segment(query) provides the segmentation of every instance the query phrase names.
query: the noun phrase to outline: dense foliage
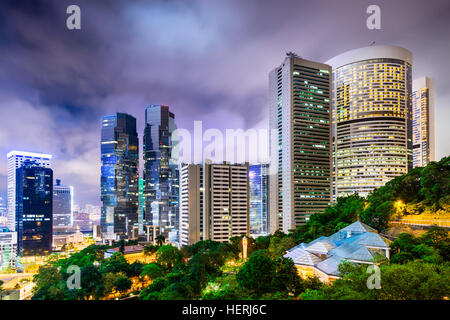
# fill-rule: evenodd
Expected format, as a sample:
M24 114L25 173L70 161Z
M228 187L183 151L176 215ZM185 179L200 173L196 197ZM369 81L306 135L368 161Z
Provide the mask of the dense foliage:
M374 191L365 199L356 194L340 198L322 213L312 215L305 224L286 234L278 230L272 235L248 239L248 259L242 258L242 237L232 237L228 244L207 240L179 249L170 245L164 245L165 239L159 236L157 246L147 245L144 249L144 254L154 256L154 261L148 264L128 263L122 253L125 246L125 241L118 242L119 252L106 259L103 255L108 246L91 246L65 259L51 261L40 269L35 278L36 285L33 299L109 299L133 293L143 300L192 299L419 299L442 299L450 294L450 238L446 229L433 227L419 238L404 232L391 244L391 261L378 262L381 276L381 289L368 289L367 282L369 276L366 265L345 263L340 266L341 278L330 284L323 284L316 278L300 279L292 260L283 257L286 251L302 242L306 243L321 236L328 236L354 222L358 219L382 232L387 229L391 220L405 214L433 213L437 215L450 212L450 156L423 168L417 168L405 175L396 178ZM77 289L68 289L67 281L72 274L67 270L74 265L79 266L81 273L81 286Z
M407 174L397 177L389 182L384 186L373 191L367 198L367 205L360 215L361 220L380 231L386 230L391 219L406 214L415 214L430 213L438 215L446 213L450 213L450 157L446 157L437 162L432 162L425 167L419 167L412 170Z

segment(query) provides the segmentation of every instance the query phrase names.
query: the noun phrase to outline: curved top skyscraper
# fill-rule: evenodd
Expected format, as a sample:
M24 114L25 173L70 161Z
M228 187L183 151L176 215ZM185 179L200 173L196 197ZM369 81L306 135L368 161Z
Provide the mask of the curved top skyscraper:
M364 197L375 188L382 186L394 177L407 173L412 166L412 111L411 99L412 87L412 52L397 46L378 45L360 48L346 52L325 62L333 67L333 84L332 93L334 185L334 198L357 192Z

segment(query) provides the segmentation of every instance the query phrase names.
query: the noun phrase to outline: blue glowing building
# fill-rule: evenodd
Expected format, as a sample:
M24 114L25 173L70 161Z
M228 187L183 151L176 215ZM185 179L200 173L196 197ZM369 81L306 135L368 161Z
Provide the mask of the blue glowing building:
M139 179L138 165L139 161L139 152L138 137L136 129L136 119L130 115L122 113L118 113L115 115L109 116L105 116L102 122L101 139L101 199L102 203L101 216L101 231L103 239L112 240L129 238L128 239L136 238L138 233Z
M145 109L145 124L143 143L143 148L144 168L143 172L145 205L144 209L145 215L145 224L158 227L159 233L169 239L169 232L178 230L179 224L179 171L175 159L173 159L172 150L173 147L172 134L176 128L174 114L170 112L168 106L156 105L151 105Z
M26 160L20 168L16 169L16 223L15 230L17 231L18 253L19 256L27 256L46 255L52 252L52 229L53 179L53 173L52 169L41 166L34 161Z
M263 235L267 235L269 232L269 199L268 195L269 185L268 174L269 168L269 164L255 164L249 166L249 183L250 205L249 219L250 229L250 234L254 236Z

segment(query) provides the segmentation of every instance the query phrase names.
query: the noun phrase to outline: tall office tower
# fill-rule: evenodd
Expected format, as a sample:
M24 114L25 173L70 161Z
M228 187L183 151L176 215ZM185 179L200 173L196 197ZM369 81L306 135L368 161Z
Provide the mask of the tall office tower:
M143 235L144 233L144 208L145 204L144 187L144 180L143 178L139 178L139 207L138 211L139 215L138 219L139 221L139 235Z
M323 211L331 200L331 66L303 59L289 52L282 64L269 73L270 119L270 129L278 131L278 140L270 142L271 159L270 178L270 232L280 229L285 232L305 223L311 214Z
M136 129L136 119L130 115L122 113L118 113L115 115L103 117L101 136L101 200L103 204L101 211L101 231L103 239L111 240L127 238L132 238L135 233L134 229L139 227L138 223L139 189L139 174L138 170L139 160L139 152L138 137Z
M425 166L430 162L435 160L435 135L434 126L435 122L434 113L434 88L432 80L426 76L412 81L412 108L413 146L413 167L421 167Z
M7 269L16 267L17 257L17 232L11 231L5 227L0 227L0 271L3 271Z
M25 256L46 255L52 253L52 225L53 173L52 169L41 166L34 161L26 160L20 168L16 169L16 226L18 241L18 252L20 256Z
M333 67L333 122L335 174L334 181L334 192L336 197L357 193L363 196L367 195L374 189L382 186L387 182L397 176L407 173L412 166L412 151L411 78L412 56L411 52L401 47L380 45L366 47L349 51L335 57L327 62Z
M203 207L204 199L203 170L203 165L195 164L183 164L180 165L180 204L179 241L181 246L194 244L199 241L203 240Z
M26 160L34 161L40 166L48 168L51 168L51 162L52 156L47 154L18 151L14 150L7 154L7 164L8 168L7 187L7 226L10 230L15 231L15 226L16 220L15 216L16 212L16 169L21 167Z
M205 193L204 201L203 236L205 240L211 240L221 242L228 242L231 237L245 235L249 236L249 167L248 163L242 164L230 164L226 162L219 164L212 164L206 161L203 168Z
M267 235L269 232L269 191L269 164L254 164L249 166L249 194L250 200L249 223L250 233L252 236Z
M179 188L179 179L178 166L172 156L172 152L173 144L171 135L176 128L174 114L170 112L168 106L152 105L145 109L145 121L143 154L145 163L143 175L144 181L144 194L146 202L145 207L145 224L159 227L159 231L167 240L170 231L178 229L179 210L178 206Z
M73 225L73 187L61 185L61 180L56 178L56 183L53 187L53 232L64 232L69 230Z

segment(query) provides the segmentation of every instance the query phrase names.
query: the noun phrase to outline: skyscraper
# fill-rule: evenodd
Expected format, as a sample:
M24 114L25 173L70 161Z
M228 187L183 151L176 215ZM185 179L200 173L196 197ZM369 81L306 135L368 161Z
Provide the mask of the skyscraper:
M311 214L323 211L331 201L331 66L303 59L290 52L281 65L269 73L270 121L270 129L278 131L278 141L271 141L270 148L271 153L270 184L270 232L280 229L285 232L305 223Z
M250 201L249 222L250 234L255 236L262 235L267 235L269 232L269 197L269 164L254 164L249 166L249 193Z
M231 164L227 162L214 164L206 160L203 165L199 164L181 164L180 169L180 245L190 245L202 240L211 240L221 242L228 242L231 237L244 235L249 236L249 164Z
M69 230L73 225L73 187L61 185L61 180L56 178L56 183L53 187L53 232L64 232Z
M435 132L434 127L435 123L434 110L434 88L432 80L427 77L424 77L413 80L412 84L412 101L413 125L413 167L422 167L427 165L431 161L435 161Z
M144 209L145 205L144 186L144 180L141 178L139 178L139 210L138 208L139 216L139 233L140 235L144 234Z
M16 170L16 225L18 244L18 252L20 256L46 255L52 253L52 225L53 173L52 169L41 166L35 161L26 160L21 167Z
M203 165L197 164L180 164L180 217L179 228L180 245L191 245L203 239L204 192Z
M139 152L138 137L136 129L136 119L130 115L122 113L118 113L115 115L109 116L105 116L102 122L101 139L101 200L103 204L101 212L101 226L102 238L112 240L132 237L134 228L138 228L139 185L138 163L139 165Z
M412 62L412 55L410 51L400 47L380 45L361 48L349 51L335 57L326 62L333 66L333 128L335 172L334 181L334 193L335 197L348 195L357 192L364 197L375 188L380 187L393 178L406 173L412 166L411 72Z
M242 164L232 164L225 162L224 163L212 164L206 161L203 170L203 184L205 192L204 197L203 238L206 240L211 240L221 242L228 242L231 237L244 235L249 236L249 167L248 163Z
M52 156L47 154L18 151L14 150L7 154L7 164L8 168L7 187L7 227L14 232L15 228L16 218L15 219L16 209L16 169L21 167L25 160L35 161L41 167L51 168L51 162Z
M170 231L178 229L179 210L178 206L179 188L179 177L178 166L172 156L172 152L173 144L171 135L176 128L174 114L170 112L168 106L156 105L151 105L145 109L145 121L143 155L145 161L143 176L144 180L145 212L145 224L159 227L159 232L167 238Z

